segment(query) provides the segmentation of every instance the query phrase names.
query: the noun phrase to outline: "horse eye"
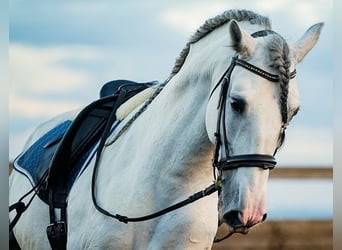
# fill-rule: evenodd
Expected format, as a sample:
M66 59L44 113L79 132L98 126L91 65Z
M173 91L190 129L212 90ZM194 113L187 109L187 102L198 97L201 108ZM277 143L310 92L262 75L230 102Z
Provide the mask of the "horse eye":
M244 112L245 106L245 102L243 100L235 99L231 99L230 104L233 111L235 111L235 112L240 114Z

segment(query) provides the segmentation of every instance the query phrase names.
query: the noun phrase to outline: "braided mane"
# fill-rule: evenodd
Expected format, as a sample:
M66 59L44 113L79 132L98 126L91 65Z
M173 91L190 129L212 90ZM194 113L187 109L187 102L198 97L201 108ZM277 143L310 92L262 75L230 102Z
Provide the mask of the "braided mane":
M174 75L178 73L184 62L188 54L190 49L190 45L198 41L217 28L233 19L237 21L248 21L252 24L257 24L262 26L266 29L271 29L271 23L269 18L259 15L252 11L246 10L227 10L221 14L207 20L206 20L204 24L198 28L196 32L192 35L186 45L181 52L177 59L169 77L170 80Z
M288 119L287 102L289 86L290 74L290 69L291 63L289 53L289 47L286 41L283 37L278 34L273 35L268 44L268 48L270 53L270 58L272 62L270 66L271 67L276 69L279 75L280 95L280 102L282 118L283 123L286 124L288 123Z

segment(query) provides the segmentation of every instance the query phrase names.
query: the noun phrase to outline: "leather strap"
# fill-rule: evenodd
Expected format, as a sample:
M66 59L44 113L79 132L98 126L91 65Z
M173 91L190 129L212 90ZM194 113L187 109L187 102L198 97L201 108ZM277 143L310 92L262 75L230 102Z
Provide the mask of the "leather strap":
M253 33L250 35L254 38L263 37L268 35L271 34L276 34L278 33L272 30L267 30L267 29L265 30L260 30Z
M272 82L279 82L280 80L278 75L272 74L267 72L262 69L251 64L243 60L237 58L236 61L236 65L238 65L268 80ZM295 78L296 74L296 69L292 72L291 72L289 76L291 80L292 79Z
M278 82L279 80L279 76L274 74L269 73L265 71L260 68L253 65L241 59L236 58L236 65L238 65L252 72L253 73L258 75L272 82Z
M218 163L217 169L222 170L228 170L235 169L241 167L258 167L264 169L272 169L276 166L276 161L274 157L270 155L258 154L246 154L242 155L237 155L228 157L228 159L221 159Z
M226 71L225 74L215 86L210 95L210 98L219 85L221 87L218 105L218 115L215 136L215 144L213 156L213 167L219 171L218 177L219 181L221 179L222 171L236 169L240 167L258 167L264 169L272 169L275 167L276 163L275 159L273 155L255 154L249 154L229 156L229 145L226 124L226 113L227 99L231 75L235 66L238 65L270 81L275 82L280 81L278 76L267 72L235 56L233 57L230 65ZM281 137L283 138L284 131L282 128L281 133ZM221 147L221 159L219 161L220 155L220 151ZM214 175L216 178L215 172L214 168ZM224 153L226 157L222 156ZM276 152L279 147L274 151ZM223 137L223 142L221 141Z

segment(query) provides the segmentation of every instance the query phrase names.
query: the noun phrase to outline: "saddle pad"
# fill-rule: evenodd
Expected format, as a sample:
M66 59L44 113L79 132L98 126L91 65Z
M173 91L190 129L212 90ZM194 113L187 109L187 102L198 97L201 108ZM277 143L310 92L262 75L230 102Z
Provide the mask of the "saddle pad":
M45 134L32 145L27 150L21 154L14 160L13 165L14 170L22 174L27 177L33 188L48 169L53 156L61 140L73 121L67 120L52 129ZM89 150L82 155L69 175L67 186L67 194L69 192L76 179L80 176L87 167L90 161L95 155L98 143L95 143ZM38 195L44 202L48 204L48 193L47 186L44 179L44 183L38 192ZM119 121L115 121L110 132L113 133L120 123Z
M33 187L34 187L48 169L54 153L56 150L60 141L65 133L72 123L72 121L67 120L69 121L65 121L49 131L45 134L32 145L24 152L15 159L13 166L16 171L22 174L27 177ZM70 173L69 179L67 185L67 192L69 192L74 182L79 175L81 170L85 168L94 154L95 150L94 151L95 145L83 155L73 169L72 173ZM43 188L47 185L42 185L44 186L39 190L38 195L44 202L48 202L48 196L46 188Z
M24 152L17 157L14 161L14 169L26 176L30 181L32 185L35 185L44 173L43 171L37 171L40 162L42 157L47 149L55 145L57 145L73 121L65 121L49 131L39 139ZM46 170L48 166L44 169Z

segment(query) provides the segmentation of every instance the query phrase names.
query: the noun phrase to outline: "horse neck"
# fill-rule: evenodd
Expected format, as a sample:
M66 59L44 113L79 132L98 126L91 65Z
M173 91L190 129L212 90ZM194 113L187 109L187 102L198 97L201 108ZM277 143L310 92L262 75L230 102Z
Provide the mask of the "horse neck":
M229 31L222 26L191 46L190 52L178 73L174 75L162 91L143 114L133 123L131 129L123 140L130 141L137 141L136 135L140 135L137 144L129 143L130 151L139 152L139 164L145 162L144 171L146 175L151 174L161 176L165 173L184 179L190 179L192 184L195 180L204 185L211 182L212 178L211 160L213 147L208 138L205 125L205 116L209 95L212 87L220 78L230 63L230 59L234 53L229 46ZM189 183L186 180L182 183Z
M212 147L208 139L205 126L205 111L208 98L209 86L204 83L202 77L193 80L187 76L186 72L179 74L172 79L146 112L145 119L152 123L146 132L148 135L152 154L160 159L163 167L155 165L154 173L170 173L181 178L193 178L197 176L203 181L203 176L207 176L208 170L212 171L209 165Z
M165 173L185 179L182 183L189 183L188 180L191 179L191 184L198 180L198 185L206 185L212 181L212 173L211 162L213 146L209 141L205 125L205 117L208 100L213 81L217 81L230 63L228 59L229 55L233 55L232 50L222 45L218 51L212 44L210 40L206 41L208 42L194 45L179 72L174 76L159 95L152 103L142 117L141 121L138 119L134 125L137 130L144 128L144 131L140 130L146 139L141 139L144 143L145 150L148 154L152 154L155 161L162 163L162 168L159 164L147 166L153 168L150 172L163 175ZM221 53L223 49L227 53ZM148 122L148 127L144 123ZM146 155L147 158L151 157Z

